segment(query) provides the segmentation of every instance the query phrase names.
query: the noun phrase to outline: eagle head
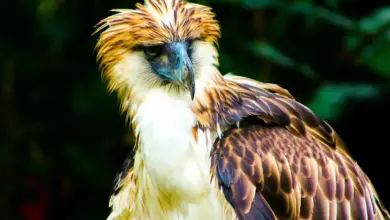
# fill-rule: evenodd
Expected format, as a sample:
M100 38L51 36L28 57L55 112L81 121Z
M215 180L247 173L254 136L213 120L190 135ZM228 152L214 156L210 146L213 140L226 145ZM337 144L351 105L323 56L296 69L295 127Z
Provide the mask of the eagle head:
M137 3L135 10L122 9L114 10L116 14L109 16L98 23L96 32L101 32L96 47L98 60L103 76L108 82L109 91L117 90L121 94L126 96L135 95L142 97L146 92L155 89L163 90L172 94L186 94L193 99L196 91L195 80L204 77L202 68L218 65L217 54L214 45L220 37L220 28L209 7L186 2L182 0L145 0L144 4Z

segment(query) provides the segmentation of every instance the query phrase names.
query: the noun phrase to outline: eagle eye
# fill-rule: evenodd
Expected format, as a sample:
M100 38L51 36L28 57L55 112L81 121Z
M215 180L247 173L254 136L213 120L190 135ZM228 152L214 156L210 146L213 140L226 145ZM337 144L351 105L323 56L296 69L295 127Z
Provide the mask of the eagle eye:
M162 46L158 45L159 46L147 46L143 47L143 50L146 56L150 59L158 57L161 54L162 50Z

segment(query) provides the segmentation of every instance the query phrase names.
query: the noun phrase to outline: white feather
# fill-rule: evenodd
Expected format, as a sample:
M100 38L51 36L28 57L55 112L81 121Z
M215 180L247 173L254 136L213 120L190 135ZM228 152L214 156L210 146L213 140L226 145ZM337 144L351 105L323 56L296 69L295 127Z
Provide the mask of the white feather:
M210 184L210 152L211 146L217 134L209 131L203 132L198 129L196 141L192 132L193 127L197 125L197 120L191 109L191 101L189 93L176 93L163 87L153 87L148 83L152 74L142 55L138 51L126 55L115 67L115 75L122 82L127 83L126 87L131 88L132 94L132 100L127 104L130 111L135 113L131 123L136 124L136 133L139 137L139 149L135 156L135 167L141 167L137 174L141 181L137 187L152 187L153 192L144 193L142 200L143 218L148 219L147 215L151 218L166 216L167 219L230 219L225 213L225 201L214 183ZM202 100L203 92L213 75L216 52L215 48L209 43L196 42L194 46L194 69L197 75L196 84L196 96ZM162 208L161 200L164 195L168 195L170 202L174 201L168 211L167 207ZM118 209L110 215L114 220L116 215L122 215L123 210ZM117 202L123 202L118 196L116 207L128 207L128 205L120 206ZM202 54L209 54L209 56L202 56Z
M154 91L147 93L143 103L139 105L136 115L140 134L140 138L143 148L145 165L154 181L160 183L161 190L168 191L176 190L182 194L183 198L198 198L204 193L207 188L208 163L204 159L206 146L196 146L192 136L192 128L196 123L196 119L190 108L190 100L182 98L173 98L162 91Z

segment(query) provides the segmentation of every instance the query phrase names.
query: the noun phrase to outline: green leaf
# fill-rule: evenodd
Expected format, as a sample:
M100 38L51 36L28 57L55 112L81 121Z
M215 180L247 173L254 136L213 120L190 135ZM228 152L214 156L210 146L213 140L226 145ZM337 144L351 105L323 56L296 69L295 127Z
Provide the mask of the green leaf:
M361 52L360 56L365 63L372 69L377 73L381 75L386 77L390 77L390 13L390 6L388 7L382 8L376 11L371 15L364 18L358 23L362 33L371 35L373 36L365 36L372 39L372 43L365 46ZM351 49L355 48L361 44L363 36L356 35L352 35L347 37L347 42Z
M276 48L268 44L264 43L259 43L254 46L254 52L263 57L273 61L283 66L289 67L293 67L295 65L295 61L291 58L287 56L280 51Z
M319 88L316 92L313 99L307 106L313 111L321 118L327 120L335 120L341 115L344 108L348 101L355 99L355 100L360 99L368 99L376 97L379 93L379 89L376 85L368 84L361 84L343 83L338 84L326 84Z
M290 13L299 13L305 15L307 20L311 23L314 24L315 19L322 19L327 21L337 26L339 26L349 30L355 30L357 29L357 25L355 21L344 16L340 14L333 12L322 7L316 6L316 5L304 2L301 2L292 4L287 8Z
M349 49L353 50L361 44L362 39L368 35L375 35L380 29L385 28L390 25L390 5L389 7L385 7L377 10L368 16L364 17L357 23L358 27L359 33L356 33L346 36L346 41ZM381 32L386 32L386 29Z
M376 32L383 27L390 24L390 6L388 6L379 9L375 11L370 15L361 19L359 22L359 28L364 31L370 33L374 33Z
M361 57L363 61L365 61L369 67L379 74L386 77L390 77L390 36L385 36L389 34L382 34L380 35L375 37L373 43L365 48L362 52Z
M300 64L290 57L286 55L273 46L269 44L265 43L256 43L250 47L251 50L255 55L260 56L274 63L284 67L287 68L299 71L300 72L304 75L309 78L314 78L316 74L314 70L307 64Z

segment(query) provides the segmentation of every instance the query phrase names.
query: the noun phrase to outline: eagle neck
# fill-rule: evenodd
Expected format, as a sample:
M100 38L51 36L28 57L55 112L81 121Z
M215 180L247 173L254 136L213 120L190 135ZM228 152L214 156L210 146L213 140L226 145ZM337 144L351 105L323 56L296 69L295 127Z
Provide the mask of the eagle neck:
M132 122L137 139L137 143L136 160L142 161L144 165L143 173L155 187L149 187L157 190L158 198L164 198L159 194L170 195L169 203L173 202L174 198L178 201L199 201L199 197L205 194L209 187L208 179L210 163L206 146L199 145L198 136L194 136L193 130L197 124L196 117L191 108L191 104L192 100L187 96L173 96L161 90L151 90L142 98L142 102L136 105L136 110Z

